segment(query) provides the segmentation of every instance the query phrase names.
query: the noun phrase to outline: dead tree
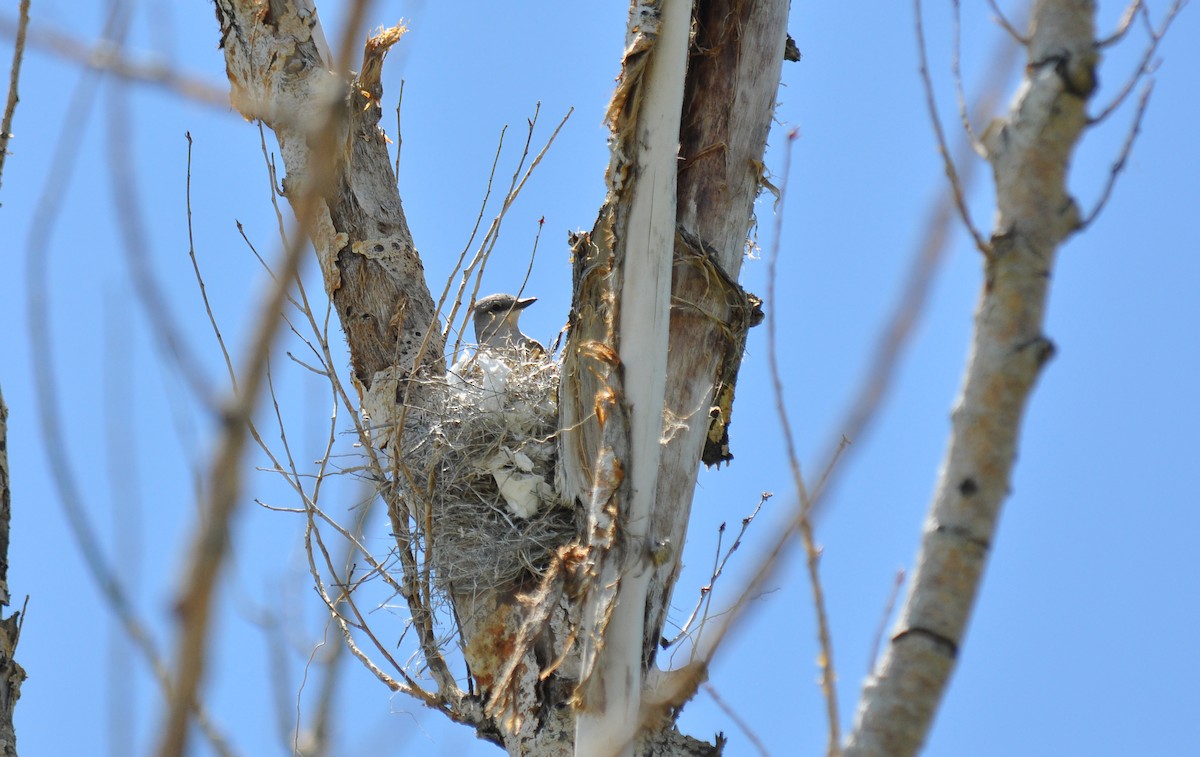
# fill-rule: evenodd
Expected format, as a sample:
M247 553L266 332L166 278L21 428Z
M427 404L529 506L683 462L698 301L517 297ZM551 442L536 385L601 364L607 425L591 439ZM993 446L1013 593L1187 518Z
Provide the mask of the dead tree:
M382 61L403 30L388 29L368 40L357 74L337 68L311 2L215 0L234 107L276 132L286 171L283 189L316 251L327 292L337 309L349 347L369 457L397 539L404 574L394 579L410 610L434 691L402 675L392 683L516 754L712 753L720 747L679 735L654 657L679 564L698 466L729 460L727 430L746 331L761 319L760 302L736 284L756 197L763 185L763 156L785 51L787 2L633 1L619 83L607 115L613 135L607 196L591 231L573 236L574 276L569 332L560 365L527 360L504 366L503 427L491 427L470 395L489 381L487 365L464 366L465 385L446 375L444 331L403 212L380 121ZM502 535L463 527L473 521L483 530L514 475L531 484L540 536L501 554L504 564L468 571L473 554ZM469 681L464 692L439 648L437 602L447 597L460 632ZM489 470L461 462L507 454Z

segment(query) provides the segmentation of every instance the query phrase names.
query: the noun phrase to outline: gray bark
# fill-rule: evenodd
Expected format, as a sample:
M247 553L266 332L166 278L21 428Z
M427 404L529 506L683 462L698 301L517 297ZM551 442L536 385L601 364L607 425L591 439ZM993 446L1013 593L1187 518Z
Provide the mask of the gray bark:
M445 393L442 335L422 267L406 222L380 127L380 69L386 49L400 37L386 32L369 41L360 74L348 82L332 74L315 13L290 1L215 0L234 105L247 117L260 119L277 134L286 171L285 192L316 249L327 291L336 306L350 348L354 382L371 429L369 443L390 476L383 487L405 570L405 592L437 691L419 697L517 755L561 754L573 751L579 709L623 707L642 723L632 750L645 754L708 754L720 748L678 734L671 715L646 722L635 689L632 702L612 696L600 677L612 609L632 571L640 573L648 599L639 599L632 620L634 672L649 672L678 568L696 473L706 442L721 449L746 330L756 321L757 302L735 283L763 170L762 159L783 57L787 3L698 2L693 9L696 20L687 73L673 85L684 106L665 136L640 119L652 110L643 87L655 59L655 28L662 2L634 2L620 85L609 111L615 138L607 198L592 232L576 237L573 305L559 397L559 494L585 525L575 540L559 544L536 581L446 586L459 623L473 691L461 691L437 649L429 577L414 551L423 537L434 551L443 535L431 513L441 471L427 441L435 432ZM673 271L670 297L649 306L642 294L627 300L621 273L641 253L627 231L633 198L649 186L636 161L645 141L663 137L683 150L668 207L662 253ZM638 341L621 327L623 308L646 308L669 329L669 360L661 370L669 389L665 400L644 399L632 408L623 380ZM631 525L629 472L650 465L647 515ZM662 462L649 464L636 450L648 427ZM683 422L657 445L665 417Z
M1058 247L1080 226L1079 211L1064 185L1070 156L1087 122L1086 105L1095 87L1096 48L1094 26L1095 4L1089 0L1040 0L1035 6L1031 21L1026 78L1006 118L992 126L984 141L995 178L998 211L985 261L985 275L963 387L952 417L952 434L935 493L906 601L883 657L864 687L853 731L844 752L848 757L913 755L923 744L955 663L1009 485L1023 412L1037 378L1054 349L1042 332L1049 284Z

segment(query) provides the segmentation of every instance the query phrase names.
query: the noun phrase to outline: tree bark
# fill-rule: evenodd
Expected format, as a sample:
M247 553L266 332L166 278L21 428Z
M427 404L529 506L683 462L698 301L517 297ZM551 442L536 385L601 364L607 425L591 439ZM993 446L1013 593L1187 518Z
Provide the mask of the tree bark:
M0 756L5 757L17 757L16 736L13 718L22 683L27 677L23 668L14 659L21 628L20 612L15 612L8 617L0 619ZM7 578L9 534L11 515L11 498L10 477L7 453L7 422L8 410L0 391L0 608L8 607L11 602Z
M848 757L913 755L923 744L956 660L1008 488L1024 409L1039 373L1054 349L1042 332L1049 283L1057 250L1081 223L1077 206L1065 188L1069 158L1088 120L1085 108L1096 84L1095 4L1090 0L1041 0L1035 4L1031 21L1026 76L1007 118L990 127L984 141L995 178L998 211L985 262L985 277L962 391L952 416L952 431L906 601L883 658L864 687L853 731L844 752Z
M789 1L732 3L708 1L697 2L680 140L676 241L672 284L669 362L661 468L650 540L667 552L657 561L651 583L645 641L646 668L652 664L678 573L701 456L709 466L732 459L728 438L735 383L748 329L762 320L761 301L745 292L737 283L753 218L753 206L765 180L763 158L781 75Z
M463 693L437 649L428 581L405 580L406 595L437 691L423 699L515 754L612 753L707 754L721 748L679 735L671 715L646 724L641 702L678 566L699 461L715 416L717 439L723 437L746 331L755 321L756 303L735 281L763 172L762 159L783 57L787 2L633 1L621 80L608 113L614 136L608 196L592 232L576 237L573 304L558 401L558 494L586 523L577 541L560 545L536 584L449 586L473 689ZM215 0L234 105L248 118L260 119L278 135L287 175L283 187L313 244L350 348L353 376L370 430L369 447L383 453L390 482L383 485L406 574L421 572L414 546L423 537L435 552L441 535L429 509L442 472L427 444L438 425L434 409L445 396L442 334L396 187L379 121L382 58L400 32L390 29L369 40L360 73L349 83L331 73L315 11L293 0Z

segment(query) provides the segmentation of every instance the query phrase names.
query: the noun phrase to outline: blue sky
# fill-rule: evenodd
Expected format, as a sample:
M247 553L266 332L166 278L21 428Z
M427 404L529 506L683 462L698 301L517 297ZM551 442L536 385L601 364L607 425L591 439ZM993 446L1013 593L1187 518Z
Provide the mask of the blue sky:
M163 649L170 649L171 600L196 511L194 477L205 465L214 425L161 345L131 282L132 265L154 276L204 382L224 391L224 371L187 258L185 131L193 135L192 208L197 256L227 345L240 356L266 277L238 235L235 220L268 259L279 254L257 129L236 115L144 84L119 89L107 76L84 84L95 96L84 117L67 115L82 72L44 49L30 48L0 198L7 283L0 294L0 384L10 410L9 446L15 496L9 582L15 597L31 596L18 658L30 673L17 709L20 750L30 755L147 753L157 726L160 703L144 662L120 650L119 631L81 559L50 477L36 410L26 277L31 263L47 271L51 342L67 456L102 544ZM1104 215L1062 249L1054 275L1046 332L1058 347L1028 406L1012 488L967 641L926 755L1176 754L1200 752L1200 731L1191 726L1196 702L1200 499L1195 492L1200 375L1200 238L1195 221L1200 192L1194 71L1200 70L1200 17L1189 7L1163 44L1154 97L1132 156ZM918 80L911 7L903 2L875 6L797 1L788 27L805 57L785 70L767 165L777 177L783 173L785 133L796 128L773 311L785 328L780 355L797 447L809 467L828 449L870 361L944 180ZM507 184L536 103L542 102L535 144L574 106L572 118L508 217L483 289L512 291L523 276L540 217L546 222L527 292L540 298L522 319L529 334L547 341L561 328L571 298L566 232L591 226L603 195L606 132L600 120L618 69L625 19L620 5L376 2L372 23L408 20L412 30L387 60L384 97L392 104L405 79L400 189L431 284L438 288L469 237L502 126L510 125L498 173ZM878 417L844 460L819 525L844 728L848 727L895 573L910 566L944 446L980 283L980 256L957 229L923 316ZM304 585L299 519L254 506L252 497L292 507L274 476L248 468L234 563L223 586L207 701L241 754L281 754L262 617L278 614L289 646L290 691L323 631L318 600ZM821 754L825 738L810 598L799 560L786 560L749 618L718 655L710 683L774 754ZM732 430L734 464L701 476L674 619L685 617L711 566L718 524L736 525L766 491L775 492L716 591L725 604L794 501L770 391L764 328L751 333ZM353 662L340 690L339 754L498 754L468 731L389 692ZM224 70L212 11L205 4L141 3L134 14L128 44L135 58L156 57L222 87ZM281 354L302 346L285 338L272 367L299 461L315 460L326 433L331 402L321 384ZM1069 179L1082 208L1093 206L1133 118L1128 106L1084 137ZM103 4L34 0L35 23L93 40L102 26ZM35 242L30 221L63 144L79 150L49 238ZM947 7L929 8L926 31L945 125L954 128ZM725 730L731 756L753 748L707 693L686 708L680 725L698 737ZM966 12L963 66L971 93L1000 34L978 8ZM1135 64L1145 37L1106 51L1097 103L1108 102ZM132 192L146 239L139 259L122 244L116 198ZM135 188L114 189L111 129L129 134ZM970 198L975 221L986 232L992 216L988 173L982 170ZM766 257L745 262L742 284L761 295L766 290ZM399 637L403 615L382 609L373 615L382 638ZM771 202L758 203L763 255L774 242ZM1122 7L1100 3L1101 28L1112 28ZM325 15L328 37L337 40L340 17ZM377 522L372 544L386 550L386 531ZM359 493L346 481L343 513Z

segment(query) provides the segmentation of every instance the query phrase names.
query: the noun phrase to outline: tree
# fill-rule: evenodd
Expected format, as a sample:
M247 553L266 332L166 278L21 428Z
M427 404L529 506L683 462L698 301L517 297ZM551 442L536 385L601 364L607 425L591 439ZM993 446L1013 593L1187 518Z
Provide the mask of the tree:
M628 487L630 463L616 464L616 461L632 461L632 470L637 471L637 461L644 459L636 451L637 440L654 437L639 436L637 402L626 424L621 409L621 386L679 386L679 382L664 381L661 371L670 369L662 366L654 370L652 363L655 356L672 355L680 353L656 348L652 330L619 340L621 313L634 312L640 298L607 293L605 280L589 280L588 274L597 269L587 267L588 262L605 265L610 236L617 241L612 248L614 262L623 259L619 240L633 235L621 229L638 214L633 210L624 210L618 201L602 210L596 230L575 238L578 288L584 290L592 286L591 294L582 295L577 290L567 361L564 364L564 389L559 400L564 415L573 411L578 422L560 423L569 432L577 433L580 440L567 450L574 454L575 473L572 473L568 463L565 490L571 495L568 503L587 513L588 537L577 550L557 553L557 560L541 566L542 580L525 593L539 601L529 610L527 604L514 604L511 596L489 597L474 590L463 596L453 596L460 618L465 616L465 646L475 677L495 673L501 681L512 681L510 692L503 692L492 675L492 685L482 688L480 701L473 700L468 692L461 700L463 709L454 712L473 721L490 738L504 738L499 732L510 731L510 740L547 738L545 729L540 733L521 732L529 717L522 717L538 700L528 698L530 691L536 696L545 696L529 678L531 670L544 670L561 656L561 650L540 648L534 641L545 629L563 621L553 616L559 612L569 627L580 624L561 603L576 602L589 620L581 621L584 628L592 629L594 640L603 637L608 609L619 607L618 594L605 594L600 588L617 585L620 593L636 582L627 577L637 574L636 566L651 567L663 575L649 585L653 588L632 589L660 596L656 609L651 609L646 629L631 634L628 629L640 625L642 613L633 613L633 623L627 626L617 613L609 623L608 629L624 628L627 637L633 637L638 654L634 655L633 669L653 663L653 651L663 608L676 569L676 543L672 538L649 538L639 546L636 537L631 542L635 547L623 547L613 523L626 511L621 485ZM434 323L434 302L428 293L406 294L400 285L385 287L386 298L374 292L380 281L379 273L363 274L362 269L370 270L374 262L353 264L359 258L377 262L376 254L385 255L392 238L397 238L400 251L413 248L407 233L394 221L399 210L399 202L366 203L366 210L353 206L362 205L362 199L382 196L376 192L390 191L394 181L385 175L380 179L379 167L388 168L388 156L374 130L373 119L378 119L378 67L387 48L395 40L387 36L376 37L356 80L358 86L350 88L350 103L338 118L324 118L323 110L310 107L330 97L336 103L343 102L339 84L327 90L319 83L310 85L299 103L316 116L316 126L304 127L286 116L287 110L278 96L283 90L273 90L268 111L259 111L266 99L257 94L255 86L244 82L234 101L250 108L253 115L264 115L268 123L281 117L282 124L273 124L279 133L287 176L283 186L309 234L314 238L326 274L326 281L344 322L351 346L351 358L363 404L369 411L369 423L362 427L374 447L384 451L375 464L380 474L371 477L382 482L388 473L394 489L386 494L402 553L405 539L427 539L425 546L433 545L435 550L440 536L428 517L433 505L422 501L430 495L422 486L421 470L433 470L438 461L420 456L428 453L411 441L429 438L439 419L436 417L441 397L440 378L445 365L440 362L441 348L429 326ZM651 48L648 36L631 35L625 72L612 120L617 124L619 133L623 118L640 115L651 108L632 97L621 99L642 88L653 89L651 76L638 72L640 65L652 69L646 62L659 45L666 47L667 30L659 33L659 43ZM698 213L702 221L728 225L737 245L713 246L706 235L684 228L679 234L667 234L678 257L700 261L697 265L708 275L700 278L708 284L721 277L705 267L713 249L731 249L734 262L740 261L743 225L749 217L749 201L746 202L745 220L730 220L719 212ZM480 618L488 619L488 611L498 613L505 607L510 614L513 607L528 613L505 631L524 654L496 660L489 669L484 655L478 651L469 627ZM226 410L226 445L221 447L226 457L218 457L211 470L215 473L211 481L223 480L221 475L236 469L243 424L250 421L250 404L255 396L255 369L240 374L239 401ZM315 16L305 16L303 25L288 21L286 4L270 7L257 18L243 17L240 22L228 22L224 49L229 52L238 32L273 28L304 36L305 28L316 29ZM718 369L728 369L722 354L740 356L740 340L745 337L736 329L727 334L718 330L724 341L722 349L710 350L706 356L712 366L707 370L689 370L684 375L696 377L698 387L690 387L689 392L707 393L713 383L710 377ZM691 482L699 455L698 439L707 429L695 422L700 417L686 407L720 406L720 403L691 401L681 405L684 410L675 415L691 421L686 435L697 437L685 456L692 458L690 464L663 466L685 479L686 499L690 502ZM710 315L695 320L735 321L742 329L754 321L753 302L741 294L728 270L721 286L709 291L729 299L721 303L740 315L738 318ZM278 57L277 60L293 64L282 72L302 83L306 80L296 75L308 71L329 82L328 67L308 63L310 52L319 58L322 46L302 41L289 50L297 57ZM613 675L603 654L589 650L586 640L574 648L583 650L582 659L566 661L565 666L557 669L560 682L574 680L573 675L586 675L589 670L599 671L595 675ZM629 189L625 182L637 186L636 179L652 172L653 163L641 163L641 157L620 155L610 177L622 189ZM212 564L204 560L195 561L198 570L193 575L206 577L188 584L201 590L188 596L197 598L197 605L186 604L186 616L189 622L204 615L205 584L212 585ZM438 640L433 634L421 639L437 684L452 693L456 685L446 672L439 673L436 665ZM412 606L420 633L427 633L422 629L422 612L430 624L435 620L436 608L420 597L419 570L407 597L418 601ZM182 660L203 659L193 653L206 636L203 624L186 624L193 639L180 645ZM236 489L213 486L210 513L232 508ZM387 222L380 223L381 216L374 217L375 226L368 229L375 235L356 239L354 233L341 238L343 231L382 211ZM613 370L619 360L626 370L647 369L657 380L636 380ZM690 90L692 98L704 100L720 90L715 85L696 86ZM997 238L1007 239L1009 230L1002 228L993 240L985 240L989 255L994 255ZM372 163L356 146L371 143L379 156ZM212 518L207 524L219 539L224 527L222 518ZM694 321L680 328L682 337L702 333ZM922 633L901 633L896 636L899 647L907 639L920 638L928 629L921 627ZM686 692L696 681L685 675L672 677ZM300 244L294 244L287 259L293 267L299 263ZM243 40L247 44L266 44L268 35L257 34ZM257 341L269 341L270 327L264 318ZM182 722L189 696L179 698L177 723ZM275 272L285 285L293 279L288 266ZM418 365L418 381L413 382L405 365ZM415 267L408 262L409 276L400 276L406 283L420 278L414 275ZM623 351L629 342L640 346L631 358ZM341 139L341 130L360 136L357 142ZM1087 94L1089 87L1077 87L1069 93L1072 97ZM276 304L286 295L286 285L275 289ZM976 493L963 491L963 479L957 479L958 495L973 496ZM587 573L592 570L603 577L606 571L613 580L596 580ZM505 670L505 663L516 661L524 670ZM337 210L339 200L349 201L352 210ZM622 173L622 166L641 166L641 171ZM667 530L681 528L679 518L671 519ZM183 691L188 691L189 673L182 673ZM781 37L783 24L776 22L771 31ZM648 103L660 106L665 97L650 97ZM305 152L312 146L319 157L306 159ZM266 381L265 364L259 365L257 375ZM376 309L363 319L364 303ZM697 157L711 157L704 146L697 151ZM1023 320L1025 326L1036 326L1037 318ZM680 182L684 197L690 176ZM327 219L320 212L323 202L330 212ZM720 144L718 140L697 141L702 145ZM198 540L199 545L215 543L213 538ZM346 191L330 191L330 185L346 187ZM509 699L494 695L499 692L513 693ZM582 349L580 340L591 340L587 349ZM356 341L367 345L367 349L355 349ZM703 195L704 180L695 179ZM1067 80L1074 88L1076 71ZM1058 238L1052 238L1048 249L1054 249ZM569 724L560 729L559 735L570 731ZM330 604L336 606L341 599L331 597ZM231 64L231 74L237 79L236 66ZM734 162L744 170L749 162ZM465 603L474 605L465 613L462 608ZM274 313L278 308L269 306L264 312ZM595 410L601 396L606 404ZM438 699L429 701L436 706L444 706ZM252 350L251 354L265 354L266 350ZM1022 354L1037 357L1038 350ZM1038 298L1030 298L1027 303L1036 305ZM652 430L659 426L656 413ZM647 34L653 30L643 27L640 32ZM1051 4L1040 6L1042 10L1053 8ZM373 292L369 295L354 294L359 291ZM653 396L641 402L655 403ZM621 741L620 725L615 739ZM377 266L386 273L389 265ZM383 344L371 349L372 341ZM782 49L777 47L775 54L782 56ZM351 266L345 270L339 268L343 263ZM400 343L404 349L396 349L392 345ZM650 484L642 482L643 493ZM604 724L598 730L609 733ZM174 749L170 741L164 750ZM974 533L968 541L979 540ZM592 422L603 417L606 423ZM883 719L894 724L897 718ZM410 303L396 307L395 302ZM692 113L686 106L681 112ZM393 273L404 269L392 267ZM1028 386L1028 372L1023 385ZM595 690L583 689L585 695ZM708 51L702 43L698 49ZM662 211L662 203L654 203Z
M382 60L404 29L386 30L369 39L361 68L343 95L314 9L290 4L217 3L234 103L247 118L260 119L278 135L287 173L284 190L313 243L349 341L355 386L372 428L363 438L368 449L388 450L391 462L375 463L406 568L403 587L437 691L409 690L517 753L625 753L642 727L646 744L675 744L672 718L643 714L643 676L650 672L673 584L700 456L709 433L710 412L720 392L731 393L756 301L734 284L746 242L784 46L785 3L750 7L701 6L694 23L690 3L633 3L622 76L608 116L615 137L607 201L592 232L574 239L575 290L558 398L558 500L580 514L586 529L554 552L535 589L445 581L483 708L456 684L437 647L428 575L418 564L414 542L423 538L427 561L463 524L450 525L435 489L454 484L428 440L439 433L445 388L444 339L401 206L379 122ZM214 487L208 531L198 536L180 662L173 716L161 753L181 751L196 684L216 564L210 546L223 532L238 491ZM247 385L215 470L228 470L240 456L240 436L257 383ZM677 200L676 161L681 140L685 165ZM671 298L681 303L668 348ZM331 102L324 117L312 118L313 102ZM673 697L655 705L666 711L683 703ZM679 428L663 430L663 414L678 420ZM280 277L290 283L295 262Z

